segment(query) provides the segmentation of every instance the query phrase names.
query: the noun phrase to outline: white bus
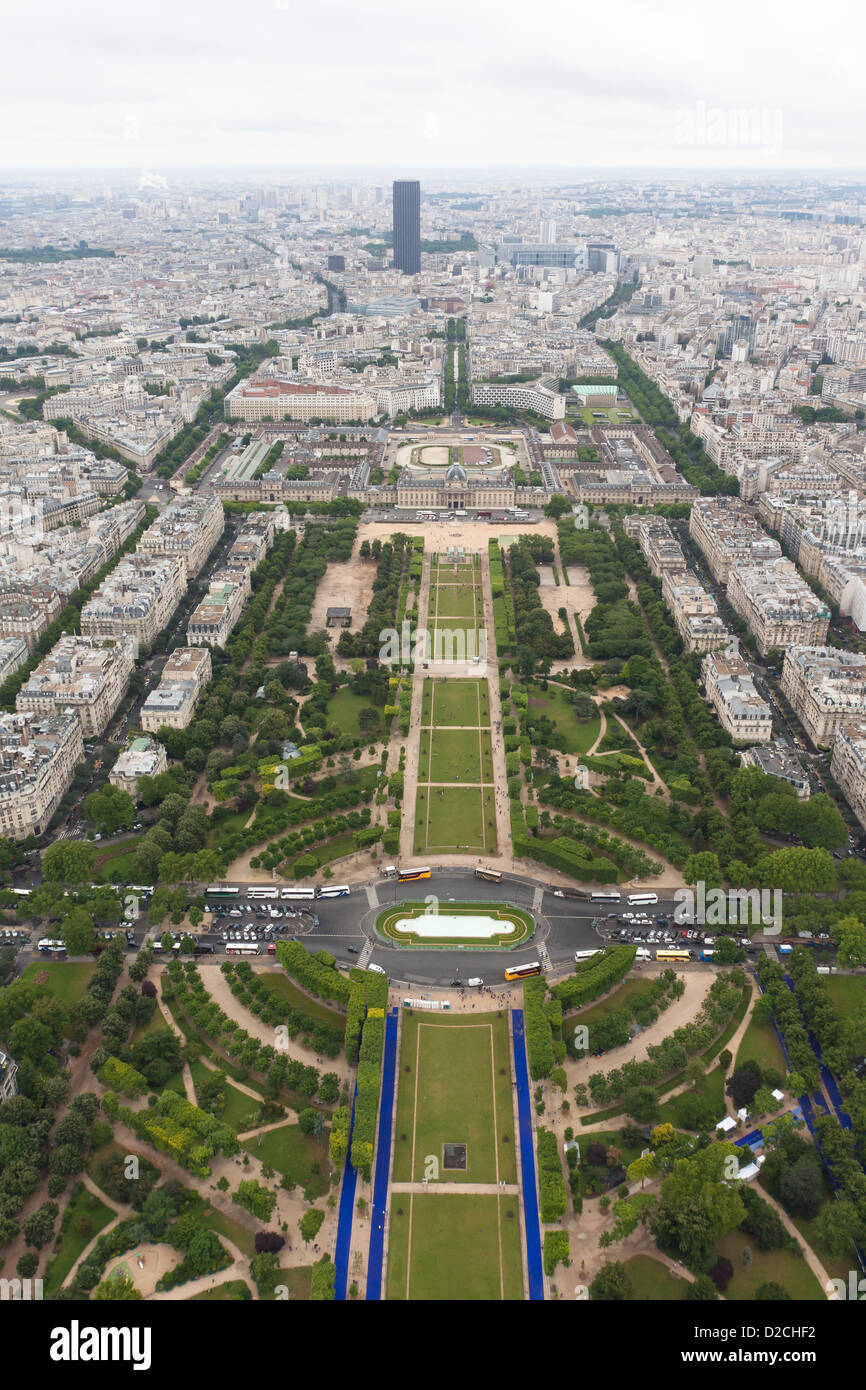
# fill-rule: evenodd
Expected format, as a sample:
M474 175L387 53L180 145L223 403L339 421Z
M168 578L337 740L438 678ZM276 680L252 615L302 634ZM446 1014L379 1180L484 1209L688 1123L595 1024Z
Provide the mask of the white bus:
M658 895L654 893L629 894L627 901L629 906L638 906L653 905L658 903Z
M281 900L295 901L308 900L313 900L316 895L315 887L307 888L285 889L280 890L280 896Z
M349 895L350 889L348 885L337 885L333 886L319 887L316 891L317 898L336 898Z
M225 950L227 955L260 955L260 947L258 943L233 942L226 944Z
M591 901L595 901L604 902L608 901L613 902L621 902L621 894L616 891L593 891L591 894Z
M208 898L233 898L239 895L239 888L213 885L206 888L205 895Z
M275 899L279 897L279 889L275 887L273 888L264 888L250 887L247 892L248 899L257 900Z
M598 954L601 948L577 951L574 954L575 963L590 959L596 954Z
M473 875L477 878L499 883L502 879L502 872L494 869L482 867L476 867Z
M14 888L13 891L17 896L25 897L30 895L32 890L28 888Z
M62 940L43 938L37 943L39 951L46 952L57 952L66 950L65 944Z

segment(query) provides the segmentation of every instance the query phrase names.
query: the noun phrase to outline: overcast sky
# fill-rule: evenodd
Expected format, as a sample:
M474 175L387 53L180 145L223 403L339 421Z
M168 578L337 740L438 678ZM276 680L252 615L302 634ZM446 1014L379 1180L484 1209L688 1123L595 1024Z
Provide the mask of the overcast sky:
M420 9L409 0L303 0L150 0L135 6L124 0L41 0L37 8L0 0L0 168L167 168L200 166L279 169L377 167L399 174L429 168L634 166L865 169L866 163L863 79L865 6L840 0L731 0L708 7L695 0L546 0L436 0Z

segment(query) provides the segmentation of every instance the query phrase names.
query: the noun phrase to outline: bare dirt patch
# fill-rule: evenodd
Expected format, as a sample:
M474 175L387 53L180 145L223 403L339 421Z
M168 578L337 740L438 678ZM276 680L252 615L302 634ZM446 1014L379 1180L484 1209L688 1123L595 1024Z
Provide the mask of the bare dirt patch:
M317 587L307 631L311 632L326 628L326 610L330 607L349 607L353 611L349 631L358 631L364 624L373 589L377 566L372 559L361 559L358 554L359 541L356 545L352 555L348 561L329 563L326 571ZM340 629L334 628L334 645L338 639Z

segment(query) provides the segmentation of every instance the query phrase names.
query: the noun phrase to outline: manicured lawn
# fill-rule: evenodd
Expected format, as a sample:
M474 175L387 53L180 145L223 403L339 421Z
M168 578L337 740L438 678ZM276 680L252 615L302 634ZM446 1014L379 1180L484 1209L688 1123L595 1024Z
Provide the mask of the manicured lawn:
M436 783L452 783L456 782L473 783L492 780L492 759L491 738L489 730L461 729L440 730L434 729L431 733L431 752L429 781Z
M101 883L119 882L128 883L134 879L134 865L136 857L135 850L122 852L104 860L93 872L93 881Z
M289 867L296 859L310 855L314 857L318 866L322 867L326 864L355 852L356 848L352 832L347 833L324 842L318 846L314 845L308 847L300 853L285 861L281 871L285 877L292 877L287 871Z
M686 1128L685 1121L681 1114L681 1106L687 1095L698 1095L712 1103L717 1121L723 1118L725 1113L725 1097L724 1092L725 1074L719 1066L705 1074L697 1087L690 1088L688 1092L683 1092L660 1107L660 1122L669 1122L680 1128Z
M51 1297L61 1288L73 1265L91 1241L115 1216L115 1211L82 1186L81 1192L68 1203L61 1225L59 1249L47 1266L44 1275L44 1296ZM74 1228L80 1220L88 1223L86 1230L79 1231Z
M308 1190L311 1200L324 1195L329 1190L331 1165L328 1153L328 1128L320 1141L303 1134L297 1124L287 1124L245 1141L242 1147L250 1154L283 1175L290 1175L301 1189Z
M684 1278L675 1278L661 1262L647 1255L635 1255L625 1262L625 1268L632 1283L632 1301L679 1301L685 1298L689 1281Z
M249 1258L256 1254L254 1232L232 1218L213 1208L203 1209L195 1211L196 1221L205 1229L212 1230L232 1241L244 1255Z
M600 729L600 719L598 715L586 721L578 719L573 706L565 699L562 689L551 683L545 692L538 683L530 683L525 687L529 700L529 714L548 718L556 725L563 751L567 753L586 753L597 737Z
M774 1068L784 1076L788 1070L777 1035L771 1023L759 1023L752 1017L741 1042L735 1061L735 1069L739 1069L746 1061L755 1061L763 1068Z
M438 728L447 727L475 727L489 725L489 695L486 680L470 678L465 679L427 678L424 683L422 715L422 724Z
M357 737L361 734L358 715L362 708L374 708L369 696L356 694L347 687L339 690L329 701L326 708L327 723L337 725L342 732ZM378 709L378 723L365 730L364 737L369 735L371 742L380 737L382 728L382 710ZM299 718L303 724L303 707Z
M414 847L414 853L466 851L470 853L495 852L496 836L494 792L492 786L458 787L420 786L417 796Z
M507 1018L493 1013L434 1019L406 1011L403 1017L393 1176L395 1181L420 1181L424 1177L428 1156L432 1155L439 1161L439 1182L515 1182L513 1110ZM444 1171L442 1147L445 1143L467 1144L466 1169Z
M826 1295L804 1259L785 1251L763 1252L757 1249L748 1235L735 1231L725 1236L717 1248L719 1254L729 1259L734 1267L734 1274L726 1290L727 1300L753 1300L757 1290L763 1283L776 1282L788 1292L793 1300L826 1300ZM743 1266L742 1253L746 1245L751 1249L752 1260L748 1268Z
M249 1285L243 1279L238 1279L221 1284L192 1296L188 1301L242 1301L247 1299L247 1295L251 1293Z
M269 973L263 970L256 972L268 991L283 1000L292 1007L301 1009L306 1015L344 1033L346 1021L345 1015L330 1009L320 1001L313 999L298 988L295 984L285 973L279 972Z
M161 1010L157 1007L149 1020L142 1024L137 1025L133 1033L130 1045L133 1048L144 1038L160 1031L170 1031Z
M652 988L654 980L644 977L627 979L605 999L573 1014L567 1015L564 1021L564 1032L569 1039L578 1025L590 1026L612 1012L624 1009L636 999L649 992Z
M840 1016L854 1009L866 999L866 978L853 976L842 976L837 975L826 978L831 1000L835 1010Z
M95 968L95 962L72 962L47 959L31 963L22 974L22 979L32 983L44 975L48 977L44 982L55 997L65 1004L72 1005L82 997Z
M395 1194L392 1199L387 1282L387 1298L417 1301L472 1301L521 1300L523 1296L518 1198L481 1195L423 1193L410 1195ZM411 1268L407 1274L411 1234Z
M483 598L479 579L478 585L466 584L443 584L437 585L435 611L436 619L456 617L472 618L481 616L483 609Z
M227 1082L226 1087L226 1103L224 1109L216 1118L238 1133L245 1129L255 1127L260 1107L257 1101ZM197 1096L201 1085L214 1077L215 1073L199 1061L193 1061L189 1065Z

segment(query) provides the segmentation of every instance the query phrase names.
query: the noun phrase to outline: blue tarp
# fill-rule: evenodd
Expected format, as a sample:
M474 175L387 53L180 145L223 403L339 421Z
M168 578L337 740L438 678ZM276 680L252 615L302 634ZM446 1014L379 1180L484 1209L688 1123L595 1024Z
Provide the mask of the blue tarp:
M384 1251L384 1233L390 1165L398 1033L398 1011L395 1006L386 1017L381 1101L378 1138L377 1142L371 1217L371 1228L366 1289L366 1301L377 1301L381 1299L381 1291Z
M512 1013L512 1028L518 1108L518 1120L521 1158L529 1298L534 1301L544 1300L543 1270L532 1121L530 1103L529 1077L525 1044L524 1019L523 1011L515 1009Z

